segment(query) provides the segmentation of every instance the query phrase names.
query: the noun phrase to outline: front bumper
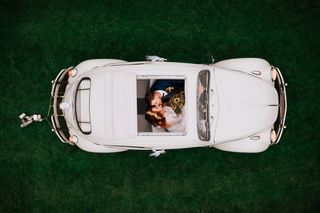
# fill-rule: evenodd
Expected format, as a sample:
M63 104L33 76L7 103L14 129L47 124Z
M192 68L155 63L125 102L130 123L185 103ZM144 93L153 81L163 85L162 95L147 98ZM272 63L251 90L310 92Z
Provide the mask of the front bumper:
M273 70L274 68L277 72L277 77L275 80L274 84L276 89L278 93L279 99L279 111L277 119L274 124L274 129L276 133L276 140L271 144L277 144L279 141L282 135L283 131L286 127L285 125L285 121L287 109L287 105L286 88L287 84L285 83L282 75L280 71L277 67L272 67Z

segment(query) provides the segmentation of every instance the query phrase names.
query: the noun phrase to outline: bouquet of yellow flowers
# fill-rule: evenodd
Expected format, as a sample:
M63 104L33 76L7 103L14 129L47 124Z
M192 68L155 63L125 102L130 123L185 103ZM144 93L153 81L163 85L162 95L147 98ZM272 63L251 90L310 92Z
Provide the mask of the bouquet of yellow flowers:
M168 103L168 107L169 105L177 114L181 113L183 106L184 108L185 102L185 96L184 91L180 91L182 92L177 93L170 98Z

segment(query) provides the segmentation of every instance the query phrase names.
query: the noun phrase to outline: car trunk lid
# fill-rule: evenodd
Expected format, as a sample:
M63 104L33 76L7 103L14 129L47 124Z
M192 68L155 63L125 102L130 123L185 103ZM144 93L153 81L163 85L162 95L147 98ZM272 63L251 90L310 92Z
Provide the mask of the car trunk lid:
M92 85L90 101L90 111L92 127L92 131L91 136L96 138L105 139L117 139L134 138L137 134L137 110L135 102L136 98L136 78L135 74L127 72L108 72L102 71L93 74L90 78L92 79Z

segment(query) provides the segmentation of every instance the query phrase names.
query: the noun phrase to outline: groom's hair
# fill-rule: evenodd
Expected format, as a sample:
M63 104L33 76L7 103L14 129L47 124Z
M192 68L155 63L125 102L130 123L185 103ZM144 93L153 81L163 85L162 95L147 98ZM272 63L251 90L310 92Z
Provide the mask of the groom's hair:
M150 107L151 106L151 102L154 98L154 93L149 91L149 93L148 91L145 95L145 101L148 105Z

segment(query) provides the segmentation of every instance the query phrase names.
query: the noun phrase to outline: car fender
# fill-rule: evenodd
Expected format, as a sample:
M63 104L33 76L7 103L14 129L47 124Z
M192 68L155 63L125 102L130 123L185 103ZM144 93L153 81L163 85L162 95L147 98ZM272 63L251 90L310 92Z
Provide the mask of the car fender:
M265 151L271 144L271 127L265 130L246 138L238 140L225 142L217 144L214 145L215 148L225 151L243 153L257 153Z
M223 60L214 64L215 67L218 67L226 69L239 71L247 73L254 76L258 77L267 81L270 83L272 82L271 77L271 66L266 60L258 58L235 58L237 59L233 59Z

